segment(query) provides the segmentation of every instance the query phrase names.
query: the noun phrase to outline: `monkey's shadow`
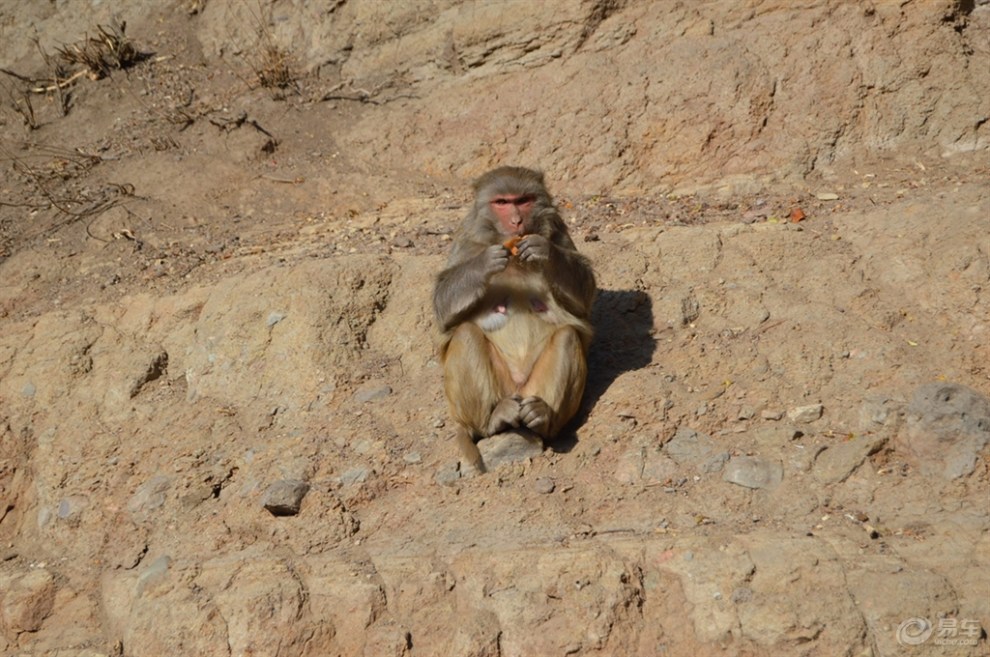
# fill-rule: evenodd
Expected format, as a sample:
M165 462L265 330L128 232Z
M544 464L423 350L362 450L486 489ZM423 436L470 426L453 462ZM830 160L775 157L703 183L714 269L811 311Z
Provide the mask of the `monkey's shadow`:
M569 452L577 443L576 428L584 424L597 402L614 381L624 372L640 369L650 364L657 344L651 334L654 320L651 299L645 292L637 290L599 290L592 311L592 321L595 333L588 355L589 374L581 406L577 414L550 446L556 452Z

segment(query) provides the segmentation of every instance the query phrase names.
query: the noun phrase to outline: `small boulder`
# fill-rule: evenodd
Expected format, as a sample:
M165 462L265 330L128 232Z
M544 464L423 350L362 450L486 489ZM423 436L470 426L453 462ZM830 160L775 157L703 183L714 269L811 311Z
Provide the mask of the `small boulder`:
M754 489L772 489L777 487L783 479L783 469L779 462L766 460L758 457L744 456L731 457L726 465L723 474L723 481Z
M820 403L815 404L800 406L788 410L787 415L788 419L794 423L810 423L815 421L822 417L824 406Z
M531 432L523 430L515 430L493 435L478 442L477 445L486 468L493 469L502 464L520 462L541 455L544 449L543 443L540 437Z
M309 484L300 480L281 480L272 484L268 489L265 495L263 505L273 516L289 516L298 514L302 500L309 490Z
M980 455L990 442L990 399L975 390L959 384L935 382L924 385L916 390L906 409L904 431L899 433L895 444L898 449L906 454L920 472L929 475L937 475L949 480L972 474Z

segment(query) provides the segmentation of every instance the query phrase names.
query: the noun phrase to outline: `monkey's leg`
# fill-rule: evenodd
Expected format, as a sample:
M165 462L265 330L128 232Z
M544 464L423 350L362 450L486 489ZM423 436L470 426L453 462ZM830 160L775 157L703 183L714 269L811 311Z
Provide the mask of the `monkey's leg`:
M479 473L483 473L487 471L483 459L470 431L467 427L460 425L456 428L455 439L459 451L463 460L469 467L473 468Z
M511 425L514 420L518 426L518 397L514 400L507 397L505 378L507 369L500 360L481 329L472 323L463 323L455 329L445 350L443 358L445 392L448 402L451 416L458 426L457 439L460 450L466 461L483 471L480 454L474 442L475 437L489 436L491 426Z
M550 338L544 350L537 360L529 378L519 391L522 396L521 407L521 418L527 427L545 437L553 437L574 416L579 408L587 377L587 366L585 353L578 331L572 327L566 326L557 330Z

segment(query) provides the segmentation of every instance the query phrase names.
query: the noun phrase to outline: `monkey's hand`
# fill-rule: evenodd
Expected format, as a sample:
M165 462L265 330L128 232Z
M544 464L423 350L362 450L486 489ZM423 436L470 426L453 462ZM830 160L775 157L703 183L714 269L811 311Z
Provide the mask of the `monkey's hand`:
M519 417L524 425L531 430L543 437L547 437L551 426L551 417L552 411L548 404L542 398L535 396L530 396L521 400Z
M549 260L551 244L544 236L537 234L530 234L523 237L518 246L518 257L523 262L542 262Z
M488 247L481 255L483 272L486 279L505 270L509 263L510 253L502 244L495 244Z
M501 399L491 413L487 428L487 435L491 436L520 426L520 403L521 399L517 394Z

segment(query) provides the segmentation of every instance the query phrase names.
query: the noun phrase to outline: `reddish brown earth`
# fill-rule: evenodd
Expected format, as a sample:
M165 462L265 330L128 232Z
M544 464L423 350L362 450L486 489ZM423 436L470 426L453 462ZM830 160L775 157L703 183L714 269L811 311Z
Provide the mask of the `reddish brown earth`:
M59 57L114 23L108 3L7 3L0 16L0 654L22 656L457 655L867 656L987 654L990 623L990 60L990 3L969 1L707 3L339 0L334 3L141 0L117 15L140 56L96 79L77 63ZM580 249L593 260L600 284L588 390L578 422L541 456L461 478L442 396L429 297L475 175L505 162L543 168ZM271 487L306 484L297 514L273 516Z

